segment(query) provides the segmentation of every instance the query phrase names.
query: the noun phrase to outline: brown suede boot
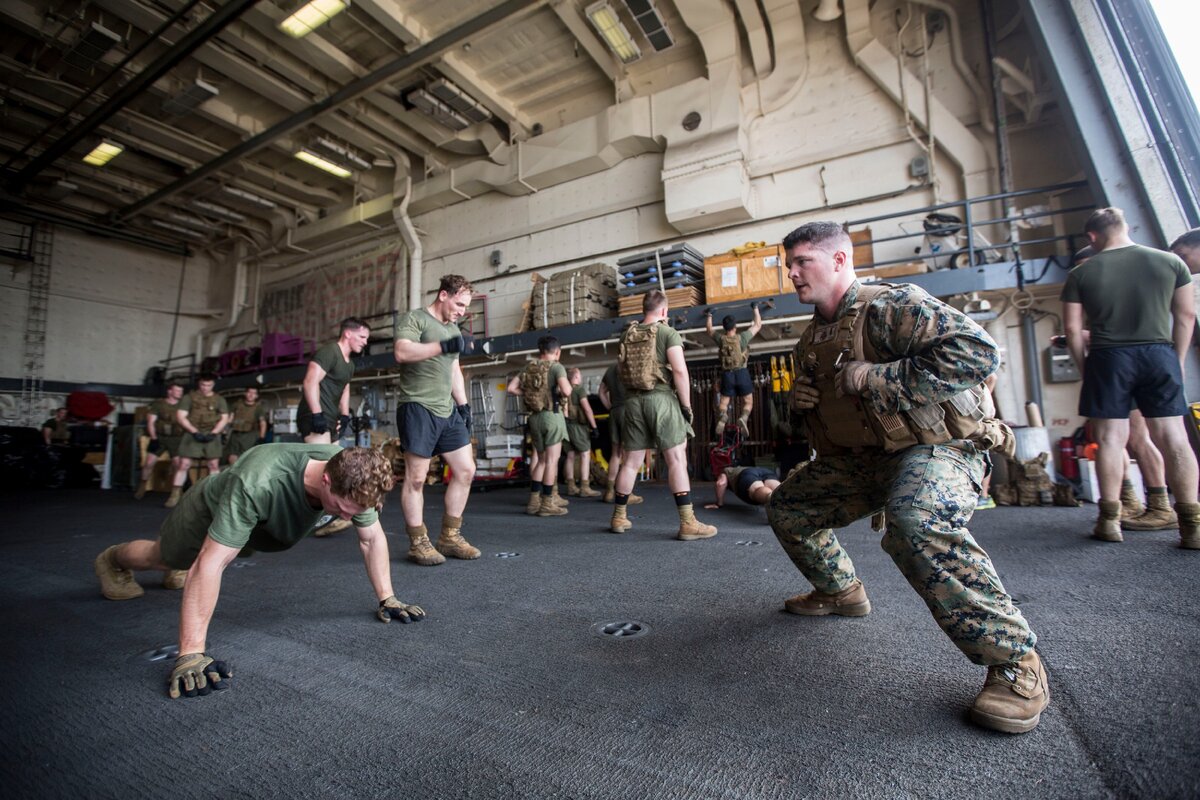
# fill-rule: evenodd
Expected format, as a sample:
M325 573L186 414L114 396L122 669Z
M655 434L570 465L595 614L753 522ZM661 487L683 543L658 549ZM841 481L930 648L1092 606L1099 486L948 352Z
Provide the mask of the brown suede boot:
M615 484L611 482L606 484L606 487L602 497L602 502L607 503L613 503L615 500Z
M540 517L557 516L564 516L568 514L567 508L554 502L553 496L542 495L540 499L540 504L536 515Z
M1123 480L1120 497L1120 501L1122 505L1121 520L1123 522L1137 517L1143 514L1146 510L1134 488L1132 481L1128 480Z
M136 582L133 572L118 565L115 558L116 552L121 545L112 545L97 556L94 562L94 571L100 581L102 594L105 598L112 600L125 600L141 597L144 593L144 589Z
M613 513L610 523L610 531L614 533L624 533L632 528L632 524L627 515L627 510L625 505L615 505Z
M1174 508L1178 515L1181 538L1180 547L1187 549L1200 549L1200 503L1176 503Z
M551 498L554 504L557 506L565 509L570 505L570 501L560 495L557 484L555 484L552 491Z
M148 489L148 481L144 480L140 480L134 495L134 499L139 500L143 499Z
M600 497L601 493L591 488L589 484L585 483L581 483L579 489L579 496L585 498L591 498Z
M580 492L579 484L574 481L567 481L567 496L579 496Z
M480 557L481 551L469 543L461 534L462 518L447 515L443 515L442 528L435 548L441 555L467 560L475 559Z
M164 507L169 508L174 508L178 503L182 494L182 487L173 487L167 501L164 503Z
M540 492L532 492L529 497L525 511L526 514L531 515L536 515L540 506Z
M714 537L718 532L716 527L702 523L695 518L693 504L677 506L680 519L680 526L677 535L678 540L689 541Z
M174 590L179 590L184 588L188 572L185 570L167 570L164 574L162 584L163 588Z
M1099 509L1099 516L1093 531L1093 539L1109 542L1123 542L1123 537L1121 531L1121 503L1117 501L1110 501L1102 500L1098 503Z
M445 556L433 548L428 537L426 525L421 525L416 527L406 526L406 531L410 539L410 548L407 555L408 559L420 565L439 565L445 562Z
M1123 515L1121 525L1123 529L1143 531L1178 529L1180 520L1170 504L1168 494L1163 492L1148 493L1148 504L1143 514L1133 518L1127 518Z
M1032 730L1039 722L1041 713L1049 703L1048 673L1036 652L1031 650L1016 663L989 667L985 685L976 698L971 708L971 717L975 723L984 727L1008 733L1023 733Z
M837 593L829 594L815 590L785 600L785 611L796 615L813 616L836 615L860 617L870 613L871 607L862 582L856 579L851 586Z

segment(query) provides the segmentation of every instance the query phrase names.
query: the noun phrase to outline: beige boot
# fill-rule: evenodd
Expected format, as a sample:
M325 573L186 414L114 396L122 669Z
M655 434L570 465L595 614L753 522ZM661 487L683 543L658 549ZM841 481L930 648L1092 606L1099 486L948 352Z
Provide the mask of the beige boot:
M540 499L540 504L536 515L540 517L559 516L564 516L568 514L568 510L563 506L555 503L553 496L542 495Z
M164 503L164 507L169 508L174 508L178 503L182 494L182 487L173 487L167 501Z
M699 522L695 517L692 503L676 507L680 518L680 526L677 536L679 540L687 541L710 538L716 535L718 531L716 527Z
M416 527L406 526L406 531L410 539L410 548L407 555L408 559L420 565L430 566L445 563L445 556L433 548L428 537L426 525L421 525Z
M1123 542L1123 537L1121 531L1121 503L1117 501L1108 501L1102 500L1098 503L1099 509L1099 516L1093 531L1093 538L1103 541L1112 542Z
M526 508L525 513L529 515L536 515L540 507L540 492L532 492L529 497Z
M610 523L610 531L614 533L624 533L632 528L632 524L627 515L627 510L625 505L615 505L613 513Z
M312 534L314 537L323 538L351 527L352 523L350 520L335 518L334 520L318 529Z
M1123 529L1140 531L1177 529L1179 525L1179 520L1177 515L1171 507L1168 494L1164 492L1148 493L1148 505L1142 514L1133 518L1128 518L1123 513L1121 525Z
M115 557L117 549L122 545L113 545L97 556L94 562L94 571L100 581L102 594L106 598L112 600L125 600L141 597L144 593L144 589L136 582L133 572L118 565Z
M574 481L567 481L567 496L579 496L580 492L579 484Z
M856 579L851 586L839 592L831 594L821 592L815 589L809 593L801 594L785 600L785 611L796 615L813 616L835 615L859 617L867 615L872 610L862 582Z
M438 552L445 556L468 560L479 558L482 552L470 544L461 534L462 518L443 515L442 528L435 548Z
M742 414L737 421L737 425L742 435L748 438L750 434L748 424L749 414Z
M591 488L590 484L580 484L579 491L579 496L586 498L591 498L600 497L601 493Z
M148 481L144 480L140 480L134 495L134 499L139 500L143 499L148 489Z
M644 502L644 498L631 493L628 498L627 505L631 505L640 504Z
M1142 515L1146 510L1133 486L1132 481L1128 480L1123 480L1120 497L1120 501L1122 505L1121 521L1130 520Z
M976 724L1006 733L1022 733L1032 730L1039 722L1041 713L1049 703L1048 673L1036 652L1031 650L1015 663L989 667L985 685L976 698L971 708L971 717Z
M615 484L611 482L606 484L606 487L602 497L602 502L607 503L613 503L615 500Z
M162 584L163 588L174 590L179 590L184 588L188 572L187 570L167 570L164 574Z
M561 508L567 508L570 503L566 498L562 497L559 493L557 484L555 484L552 491L551 498L555 505Z
M1187 549L1200 549L1200 503L1176 503L1174 508L1178 515L1181 538L1180 547Z

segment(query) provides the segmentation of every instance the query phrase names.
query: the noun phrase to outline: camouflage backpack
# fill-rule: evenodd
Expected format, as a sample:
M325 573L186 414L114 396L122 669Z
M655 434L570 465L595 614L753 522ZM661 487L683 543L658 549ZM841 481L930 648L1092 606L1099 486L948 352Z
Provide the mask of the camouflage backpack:
M548 376L552 361L539 359L529 363L521 374L520 383L522 397L527 411L534 413L550 409L552 402Z
M658 361L656 352L657 330L660 323L656 322L647 327L637 323L629 327L621 338L618 353L618 363L620 380L626 389L645 391L653 390L662 379L661 366Z
M736 333L732 336L723 334L719 338L719 357L721 369L725 371L740 369L746 365L746 360L741 345L741 335Z

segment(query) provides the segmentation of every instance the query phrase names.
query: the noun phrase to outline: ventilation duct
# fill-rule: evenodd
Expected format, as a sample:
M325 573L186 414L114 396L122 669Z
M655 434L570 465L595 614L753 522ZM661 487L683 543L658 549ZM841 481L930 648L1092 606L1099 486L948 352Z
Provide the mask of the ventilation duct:
M408 94L406 98L409 103L422 113L451 130L460 131L469 127L470 123L467 119L445 103L424 89L416 89Z
M363 171L370 170L374 164L348 147L325 137L319 137L313 141L308 149L313 152L328 158L335 163L348 168L353 168Z
M91 70L109 51L122 44L123 40L121 36L109 30L98 23L94 21L84 30L69 51L65 54L64 59L69 65L85 71Z
M163 102L162 111L167 118L174 118L194 111L207 101L215 97L219 94L218 88L198 78L177 95Z
M660 13L652 0L626 0L626 6L648 41L657 53L673 46L675 42Z
M446 79L440 79L428 84L427 91L431 94L445 103L452 109L474 123L487 121L491 116L490 112L473 98L468 95L457 86Z

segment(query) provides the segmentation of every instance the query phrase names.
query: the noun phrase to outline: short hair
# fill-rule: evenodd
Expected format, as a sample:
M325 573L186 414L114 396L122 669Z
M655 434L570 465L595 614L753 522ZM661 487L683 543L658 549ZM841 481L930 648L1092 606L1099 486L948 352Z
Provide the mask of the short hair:
M451 297L455 296L465 290L471 292L473 288L469 281L463 276L455 274L448 274L441 277L438 289L438 293L445 291Z
M643 314L649 314L657 311L661 308L667 305L667 298L664 292L658 289L652 289L644 295L643 302Z
M576 375L581 376L582 374L580 368L576 367L572 367L568 372L568 378L573 380Z
M727 331L733 331L736 327L736 319L731 315L725 315L722 320L722 327Z
M361 447L342 449L328 461L325 472L329 476L331 491L337 496L350 499L354 502L367 508L381 509L386 494L393 488L394 480L391 462L378 450Z
M830 221L814 221L800 226L785 236L782 243L785 250L789 251L798 244L809 244L831 253L844 247L851 250L853 246L849 235L842 224Z
M1124 213L1120 208L1112 207L1098 208L1090 214L1085 224L1084 229L1086 233L1094 233L1098 235L1104 235L1114 229L1124 227L1126 223Z
M360 318L352 317L347 317L341 321L339 328L339 335L343 334L347 331L363 329L369 329L369 325Z
M1200 228L1194 228L1184 233L1174 240L1170 246L1171 250L1177 253L1181 250L1190 250L1200 247Z
M216 374L208 372L203 372L198 375L197 379L197 383L205 382L210 381L215 383L216 379Z
M549 335L539 338L537 343L539 354L549 354L561 349L560 341L554 336Z
M168 390L175 387L182 389L186 388L183 382L179 380L171 380L167 382L165 389L166 388Z

